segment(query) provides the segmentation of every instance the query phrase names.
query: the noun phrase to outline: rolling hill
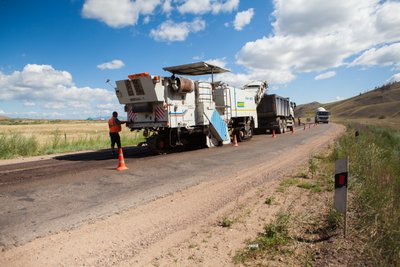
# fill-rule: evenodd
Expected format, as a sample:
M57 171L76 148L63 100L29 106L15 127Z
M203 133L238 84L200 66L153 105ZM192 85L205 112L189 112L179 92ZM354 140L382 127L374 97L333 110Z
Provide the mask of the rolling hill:
M382 86L373 90L348 99L324 105L327 109L331 111L332 115L336 117L349 118L400 118L400 82L394 83Z
M325 104L314 102L297 106L295 110L296 117L314 117L315 110L319 107L323 107L331 112L331 120L336 121L355 121L364 124L386 125L391 127L400 128L400 82L396 82L381 86L375 89L344 100Z

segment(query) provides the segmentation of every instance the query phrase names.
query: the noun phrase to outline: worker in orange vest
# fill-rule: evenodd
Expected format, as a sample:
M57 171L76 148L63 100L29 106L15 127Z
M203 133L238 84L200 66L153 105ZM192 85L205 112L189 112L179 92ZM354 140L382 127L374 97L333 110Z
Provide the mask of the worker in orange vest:
M127 122L125 121L120 121L118 118L118 114L115 110L112 114L112 116L109 120L108 122L109 128L109 133L111 141L111 150L113 155L115 155L115 151L114 149L116 143L119 150L120 147L121 149L121 142L119 132L122 130L121 125Z

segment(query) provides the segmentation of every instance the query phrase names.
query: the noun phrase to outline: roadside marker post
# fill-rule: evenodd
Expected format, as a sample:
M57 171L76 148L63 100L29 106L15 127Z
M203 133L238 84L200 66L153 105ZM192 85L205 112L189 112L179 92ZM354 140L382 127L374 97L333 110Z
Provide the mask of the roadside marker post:
M334 206L336 210L344 215L344 238L346 238L347 228L347 198L348 176L348 166L349 158L348 156L335 162L335 185L334 202Z

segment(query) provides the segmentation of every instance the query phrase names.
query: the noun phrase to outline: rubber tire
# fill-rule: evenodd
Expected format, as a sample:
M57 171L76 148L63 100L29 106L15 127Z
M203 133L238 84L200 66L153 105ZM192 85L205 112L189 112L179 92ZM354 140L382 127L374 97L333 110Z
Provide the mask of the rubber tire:
M277 134L282 134L283 132L283 127L282 122L279 118L278 121L278 127L276 131Z

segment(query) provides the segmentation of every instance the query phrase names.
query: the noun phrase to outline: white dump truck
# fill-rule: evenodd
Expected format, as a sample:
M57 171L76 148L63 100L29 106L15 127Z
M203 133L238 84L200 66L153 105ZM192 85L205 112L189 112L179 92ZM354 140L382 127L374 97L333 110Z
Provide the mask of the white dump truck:
M329 119L330 113L325 108L321 107L318 107L315 114L315 123L329 123Z
M168 67L163 69L173 74L169 77L153 76L146 72L129 75L127 80L116 81L116 94L120 103L125 105L125 110L127 114L127 126L132 130L143 130L149 148L156 152L164 152L179 146L216 146L231 143L231 133L236 134L241 141L251 137L255 127L257 127L257 105L267 88L266 82L242 88L235 88L220 82L214 82L214 74L227 72L229 70L204 62L198 62L190 64ZM211 81L196 81L176 75L194 76L211 74Z

